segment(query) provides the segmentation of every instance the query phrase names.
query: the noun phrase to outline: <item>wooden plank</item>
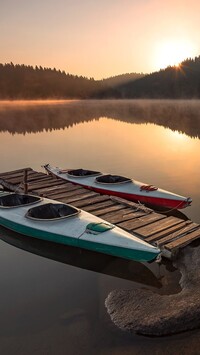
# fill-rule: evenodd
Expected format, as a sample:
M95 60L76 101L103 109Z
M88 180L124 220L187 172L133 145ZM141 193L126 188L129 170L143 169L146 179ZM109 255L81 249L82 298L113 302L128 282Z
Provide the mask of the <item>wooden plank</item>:
M174 251L175 249L182 248L186 246L196 239L198 239L200 236L200 228L198 228L198 229L191 233L187 234L181 238L178 239L172 242L165 245L165 248L170 251Z
M169 228L163 230L149 237L148 235L145 239L145 241L149 242L153 242L157 240L161 241L166 239L167 241L168 239L170 240L175 233L180 231L184 228L188 226L188 225L192 223L190 220L188 221L183 221L180 223Z
M109 197L106 195L102 195L96 194L92 196L90 195L92 194L86 194L87 196L84 200L83 195L81 195L82 199L81 201L80 199L74 200L70 200L69 204L70 203L74 203L72 204L79 208L83 208L83 210L85 206L108 200L109 200Z
M0 176L0 178L6 179L4 180L9 181L14 178L23 177L24 175L24 171L26 171L26 168L23 172L19 172L15 174L14 173L10 175L7 176L6 174L5 178L2 177L4 176ZM47 176L46 174L34 171L35 170L29 170L27 172L29 177L30 176Z
M153 210L140 203L136 203L132 201L128 201L128 200L115 196L111 196L111 199L115 202L126 205L127 206L131 207L138 210L142 210L146 212L153 212Z
M0 181L5 181L7 183L14 184L21 183L19 182L23 181L24 177L24 174L19 174L21 175L13 175L12 177L6 178L0 178ZM27 176L30 178L30 175L32 178L32 174Z
M114 204L115 203L111 200L108 200L98 203L90 205L84 207L84 210L91 213L95 213L95 211L101 209L101 208L105 208L109 206L113 206Z
M5 180L6 182L12 185L17 185L23 182L23 177L19 177L21 178L14 178L10 180Z
M23 179L24 173L16 173L18 174L13 174L9 176L5 176L4 178L4 176L0 177L0 179L7 180L5 181L10 182L12 179L19 178Z
M30 183L38 181L36 182L41 181L47 180L46 179L46 177L44 176L32 176L34 177L30 176L30 178L28 175L28 179L27 182Z
M60 198L57 200L62 201L65 203L73 204L74 206L78 207L78 204L80 209L81 202L81 200L84 206L84 204L86 205L89 203L87 202L85 203L86 200L92 197L93 199L93 197L97 197L98 195L97 193L89 191L91 192L89 193L81 194L81 195L73 197L65 198L67 197L63 198Z
M14 184L8 181L9 180L0 179L0 183L2 184L6 184L15 185L20 184L23 180L22 176L21 178L16 181L16 183L14 180Z
M63 182L63 184L59 184L59 185L57 184L52 186L39 189L37 189L37 193L40 194L40 193L44 195L45 193L48 194L48 192L51 193L51 191L54 192L58 191L60 187L61 189L63 188L64 190L64 187L68 185L67 183Z
M47 175L41 172L32 171L28 171L28 177L31 176L31 177L35 176L46 177Z
M194 223L189 224L189 225L184 227L169 235L158 240L157 242L160 246L166 244L170 243L175 240L181 238L186 234L193 232L193 230L196 230L198 226L198 224ZM178 224L177 228L179 226Z
M28 168L24 168L12 171L11 171L0 173L0 177L1 179L3 175L4 178L4 176L6 177L10 175L16 174L20 172L23 172L24 170L33 171L33 169L29 167Z
M46 177L44 180L45 181L46 181L50 182L55 183L56 181L49 177ZM33 184L37 185L37 181L34 183ZM42 180L42 181L43 181L43 180Z
M146 226L138 229L137 232L139 234L144 237L148 237L161 231L171 227L178 224L182 222L182 220L178 218L172 216L170 217L163 219L165 220L159 221L154 223L149 226Z
M48 187L57 185L62 184L62 181L58 181L56 180L52 181L51 179L44 182L38 183L33 183L29 184L29 192L30 190L32 191L36 191L37 193L37 190L42 188L44 187Z
M122 213L120 212L124 210L120 210L116 215L115 211L114 213L109 213L101 216L101 218L102 218L113 224L118 224L131 219L132 221L134 218L138 218L145 215L143 211L139 211L131 213ZM128 207L127 208L128 210ZM95 212L94 213L95 215Z
M28 169L28 175L38 175L47 176L44 172L32 170L29 171Z
M54 199L57 200L55 199L69 198L73 198L77 196L77 197L82 194L85 194L86 192L86 190L82 188L81 189L65 192L60 193L53 195L53 198L52 196L50 197ZM46 195L49 197L49 194Z
M32 170L33 171L28 171L28 176L45 176L43 177L47 176L47 175L41 172L39 172Z
M118 224L119 227L129 231L135 231L136 229L152 223L159 220L166 218L166 217L167 216L156 213L151 213L147 215L144 215L146 216L140 218L136 218L136 219L124 222Z
M103 219L105 218L101 216L117 216L126 214L126 212L128 208L123 205L115 204L112 205L107 208L103 209L105 210L100 209L95 211L94 213L97 217L98 216L100 215ZM117 208L118 207L120 208Z
M119 204L117 205L116 203L116 205L98 210L96 210L94 214L97 216L101 216L107 213L114 211L117 213L120 210L124 208L124 205L119 205Z
M81 186L77 186L73 184L70 184L70 183L63 186L62 184L61 187L57 187L57 189L51 190L49 188L47 192L49 197L54 198L55 198L55 196L59 195L66 192L70 192L80 190L83 188Z
M13 178L11 179L6 179L6 183L7 182L14 185L19 184L23 182L24 176L22 175L23 176ZM46 180L46 177L44 176L41 177L41 176L32 177L28 175L28 180L26 181L31 182L36 181L38 182Z
M121 217L127 214L128 215L131 211L132 213L132 209L127 207L123 205L120 206L124 206L123 207L116 211L115 209L113 210L109 210L107 213L104 209L105 214L104 212L104 216L107 216L108 218L110 217L117 216L123 218ZM116 204L112 205L115 206L119 206Z

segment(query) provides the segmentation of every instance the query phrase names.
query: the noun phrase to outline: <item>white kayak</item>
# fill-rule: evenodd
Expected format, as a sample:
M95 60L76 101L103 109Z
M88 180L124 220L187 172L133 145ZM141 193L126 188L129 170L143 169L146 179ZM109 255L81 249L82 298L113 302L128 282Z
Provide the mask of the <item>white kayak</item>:
M0 193L0 225L14 231L22 234L28 236L53 242L82 248L127 259L142 261L151 261L155 259L159 256L160 252L159 248L153 246L133 235L93 215L69 205L52 200L31 195L12 193Z
M44 167L48 174L51 174L62 179L102 194L112 195L136 202L140 202L148 205L162 207L172 209L180 209L184 208L188 206L192 203L192 199L156 187L152 185L145 184L141 182L125 177L116 175L104 174L100 172L82 169L61 169L57 167L53 167L48 164L47 163Z

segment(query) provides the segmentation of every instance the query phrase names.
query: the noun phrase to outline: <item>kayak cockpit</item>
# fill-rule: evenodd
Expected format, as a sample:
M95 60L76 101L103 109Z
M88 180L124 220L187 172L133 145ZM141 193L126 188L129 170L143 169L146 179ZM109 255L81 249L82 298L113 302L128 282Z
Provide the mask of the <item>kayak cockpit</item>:
M97 171L88 170L82 169L76 169L74 170L68 170L67 173L69 176L76 177L88 177L101 175L101 173Z
M129 178L121 176L116 175L112 175L108 174L110 175L104 175L100 176L95 179L95 182L105 184L120 184L130 182L132 182L133 181Z
M74 216L78 215L80 212L80 210L76 208L66 204L50 203L48 203L29 209L27 213L26 212L26 217L35 220L46 220L44 221L51 220L56 220Z
M19 207L27 205L36 203L40 201L41 201L41 197L30 195L14 193L12 194L7 195L3 196L0 196L0 208L8 208Z

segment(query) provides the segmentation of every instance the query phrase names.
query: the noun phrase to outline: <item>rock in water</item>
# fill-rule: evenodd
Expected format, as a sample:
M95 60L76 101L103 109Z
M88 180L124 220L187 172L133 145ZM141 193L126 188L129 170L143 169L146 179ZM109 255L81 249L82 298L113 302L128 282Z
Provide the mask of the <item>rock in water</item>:
M200 288L199 284L200 280L200 246L193 248L190 246L180 251L180 257L173 263L180 271L182 276L180 282L181 288L181 292L171 295L160 295L155 293L150 290L143 289L129 290L116 290L111 292L106 299L105 304L112 320L115 324L123 330L140 334L151 336L159 336L172 334L196 328L200 326Z

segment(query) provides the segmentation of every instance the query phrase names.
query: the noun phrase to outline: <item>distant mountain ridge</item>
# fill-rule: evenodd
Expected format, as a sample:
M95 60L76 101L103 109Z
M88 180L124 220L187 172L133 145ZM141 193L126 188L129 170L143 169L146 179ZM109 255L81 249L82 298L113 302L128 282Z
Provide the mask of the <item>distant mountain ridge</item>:
M89 79L85 77L72 75L59 70L48 68L27 66L23 65L14 65L13 63L5 64L0 64L0 99L90 99L129 98L169 98L173 99L178 98L200 98L200 56L183 61L179 67L170 67L148 75L136 73L124 74L100 80Z
M118 75L103 79L100 81L104 84L107 84L108 86L115 87L119 85L125 84L140 79L146 75L147 74L139 73L128 73L124 74Z

